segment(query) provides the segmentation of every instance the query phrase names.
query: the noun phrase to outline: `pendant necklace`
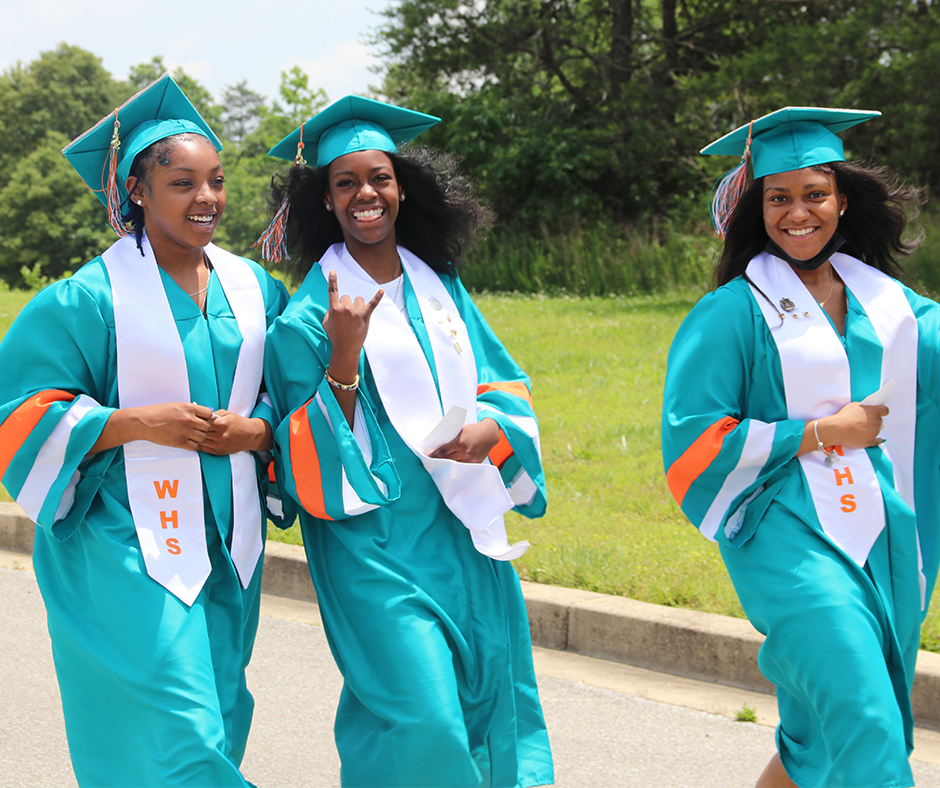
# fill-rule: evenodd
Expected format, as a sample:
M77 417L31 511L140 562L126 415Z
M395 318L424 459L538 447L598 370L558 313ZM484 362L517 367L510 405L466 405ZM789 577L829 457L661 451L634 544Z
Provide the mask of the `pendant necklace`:
M828 301L831 296L833 290L834 284L834 276L831 267L830 269L830 287L826 297L823 301L818 302L820 306L824 308L825 305Z

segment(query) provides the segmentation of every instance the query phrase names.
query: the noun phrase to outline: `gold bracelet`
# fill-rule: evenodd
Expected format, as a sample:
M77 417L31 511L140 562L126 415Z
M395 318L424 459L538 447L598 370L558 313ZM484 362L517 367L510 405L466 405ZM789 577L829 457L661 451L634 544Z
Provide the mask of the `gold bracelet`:
M357 374L353 383L351 384L344 384L339 382L332 378L327 369L325 371L325 376L328 383L334 388L343 391L356 391L358 388L360 380L360 376Z

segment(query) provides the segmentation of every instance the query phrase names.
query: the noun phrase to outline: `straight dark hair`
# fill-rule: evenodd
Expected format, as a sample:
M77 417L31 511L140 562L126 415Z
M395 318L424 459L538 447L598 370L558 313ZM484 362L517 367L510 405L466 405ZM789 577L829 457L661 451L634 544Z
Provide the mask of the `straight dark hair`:
M847 241L840 251L853 256L895 278L903 275L902 258L912 253L921 244L923 232L909 242L903 241L903 234L909 220L906 208L915 213L922 203L921 191L902 184L897 175L885 167L875 166L869 167L847 162L833 162L811 168L834 174L838 191L847 197L847 210L839 221L838 230ZM764 249L768 241L763 219L763 178L758 178L744 193L733 212L721 256L714 272L715 285L721 286L744 273L750 260Z

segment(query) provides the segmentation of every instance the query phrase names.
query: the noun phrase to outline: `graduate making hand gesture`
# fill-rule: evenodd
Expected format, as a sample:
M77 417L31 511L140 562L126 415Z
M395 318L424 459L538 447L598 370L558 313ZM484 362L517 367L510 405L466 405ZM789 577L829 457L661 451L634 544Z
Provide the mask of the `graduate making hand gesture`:
M278 421L275 435L277 476L298 505L309 565L330 647L345 681L334 725L343 786L416 788L420 786L537 786L553 782L551 756L535 682L527 620L518 578L510 563L529 545L509 543L502 515L512 509L534 518L545 511L545 487L528 379L493 334L461 284L454 262L484 215L461 180L426 151L397 149L439 120L435 117L350 95L308 121L271 151L295 164L273 184L277 217L266 239L267 256L284 254L274 240L283 239L303 283L269 334L265 370Z

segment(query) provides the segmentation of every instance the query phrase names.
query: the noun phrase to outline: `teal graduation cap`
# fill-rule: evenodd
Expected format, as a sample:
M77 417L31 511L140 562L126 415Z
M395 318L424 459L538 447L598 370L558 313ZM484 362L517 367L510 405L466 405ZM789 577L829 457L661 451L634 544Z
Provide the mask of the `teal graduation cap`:
M307 166L307 157L314 160L317 168L326 166L341 156L360 151L375 150L397 154L399 145L404 145L442 120L435 116L354 95L348 95L332 104L312 118L306 121L272 148L267 155L293 162L296 166ZM289 197L285 196L284 200L269 226L251 248L261 246L263 259L273 263L289 258L286 239L286 228L289 212Z
M125 184L135 157L153 143L180 133L195 133L205 137L219 150L223 148L219 139L169 74L165 74L135 95L69 144L62 152L86 184L108 209L110 226L121 236L128 234L121 218L121 207L128 197Z
M363 150L376 150L393 153L397 152L398 146L410 141L440 121L438 117L359 96L350 95L338 100L286 136L269 151L270 156L306 165L308 159L314 159L317 167L325 166L342 155Z
M808 107L786 107L764 116L734 130L702 149L701 153L707 155L733 155L742 157L741 163L719 180L712 193L711 212L716 231L724 238L730 216L747 185L748 165L752 167L752 178L757 178L832 162L845 160L843 144L837 133L881 115L880 111Z

